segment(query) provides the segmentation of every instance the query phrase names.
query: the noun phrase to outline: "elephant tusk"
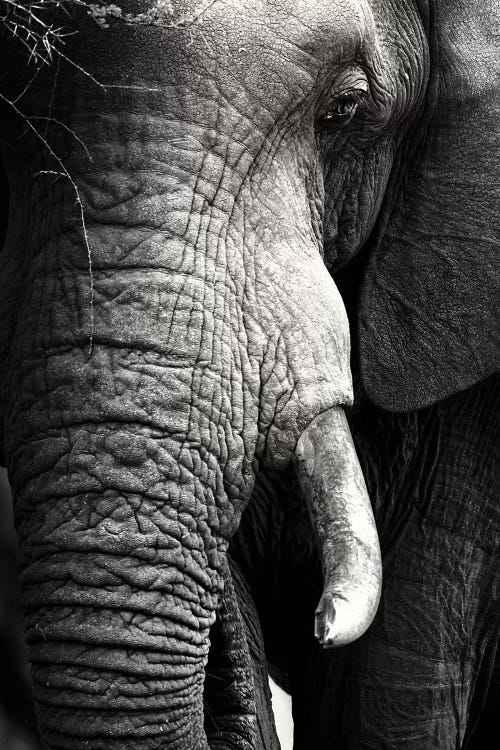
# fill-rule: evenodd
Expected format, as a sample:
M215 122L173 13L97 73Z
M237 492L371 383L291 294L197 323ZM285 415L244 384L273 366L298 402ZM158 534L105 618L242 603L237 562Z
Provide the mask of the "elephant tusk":
M318 539L322 563L324 582L323 594L316 610L315 636L324 647L335 647L345 645L360 637L370 625L375 615L380 598L382 571L379 542L371 506L361 469L344 412L339 406L316 417L299 438L295 452L294 461L302 492L308 504L314 530Z

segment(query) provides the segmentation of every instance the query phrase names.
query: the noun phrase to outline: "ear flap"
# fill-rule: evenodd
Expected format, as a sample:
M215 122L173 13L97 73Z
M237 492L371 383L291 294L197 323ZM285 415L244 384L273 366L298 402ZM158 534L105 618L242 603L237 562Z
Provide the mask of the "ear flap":
M431 44L432 72L426 113L424 147L407 168L405 186L399 190L397 201L384 209L376 248L372 249L361 290L359 328L362 379L369 398L379 406L396 411L420 408L466 388L493 373L500 365L500 38L500 7L496 0L442 0L436 4ZM388 195L394 195L396 187L389 186Z

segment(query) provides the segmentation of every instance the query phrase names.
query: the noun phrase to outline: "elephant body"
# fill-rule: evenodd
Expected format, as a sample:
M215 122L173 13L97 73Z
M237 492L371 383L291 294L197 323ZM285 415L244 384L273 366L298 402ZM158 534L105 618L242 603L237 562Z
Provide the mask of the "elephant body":
M498 378L500 356L498 170L500 104L497 1L408 0L254 1L127 0L120 5L66 1L37 5L12 3L2 19L0 55L1 148L9 195L9 218L0 263L0 384L1 456L13 488L28 648L43 750L190 750L276 748L262 646L292 689L297 748L331 744L348 749L460 747L468 740L486 692L498 640ZM385 580L379 611L381 561L373 514L377 523Z
M382 546L385 584L379 609L370 630L351 646L325 653L314 641L310 625L321 587L321 574L307 516L301 504L279 496L279 488L260 485L231 547L251 583L263 626L268 656L282 682L292 694L297 748L324 748L331 737L339 748L422 748L482 747L474 731L488 694L499 635L498 562L499 519L498 512L498 414L500 389L497 375L481 384L427 409L393 415L359 399L359 407L351 414L350 425L373 503ZM285 634L280 626L280 612L289 611L297 600L302 604L292 627ZM274 565L275 574L263 583L265 572Z

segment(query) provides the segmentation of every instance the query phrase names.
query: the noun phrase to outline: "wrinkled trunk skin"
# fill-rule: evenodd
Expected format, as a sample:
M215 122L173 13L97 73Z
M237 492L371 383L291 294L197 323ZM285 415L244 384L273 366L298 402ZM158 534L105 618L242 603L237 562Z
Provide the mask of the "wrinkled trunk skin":
M158 377L155 354L149 357L137 340L126 352L122 343L112 339L105 344L98 300L94 305L96 334L90 355L82 337L78 346L74 340L79 318L84 316L88 276L83 271L80 283L57 281L58 270L47 271L50 262L43 251L33 265L30 298L18 320L19 336L12 345L19 358L11 362L18 381L7 415L9 469L13 479L21 551L28 640L41 735L46 747L124 748L125 738L133 738L134 747L206 747L202 724L204 667L208 651L208 633L215 616L221 585L219 570L226 542L214 532L223 500L218 466L209 446L204 446L191 421L191 379L198 377L194 365L173 363L185 354L172 353L173 364ZM176 288L172 293L188 311L193 301ZM116 278L110 296L129 294ZM61 239L58 252L67 259L72 249ZM41 329L47 332L42 344L34 338ZM131 291L136 299L142 295L136 287Z
M3 262L4 284L18 301L5 301L10 340L5 343L3 388L5 451L15 499L25 605L26 631L41 738L44 748L142 749L163 747L201 750L208 747L203 725L203 690L209 638L222 588L221 571L228 537L246 496L240 465L230 467L235 454L243 454L228 422L234 403L233 355L226 350L231 324L224 314L230 291L224 278L217 290L204 230L196 241L174 239L177 230L156 219L160 198L150 196L142 183L154 186L155 196L169 190L179 194L178 209L186 221L193 195L189 185L175 188L180 159L174 154L158 181L144 153L135 159L139 125L127 122L128 144L118 146L124 121L108 112L90 114L80 132L96 160L91 166L82 152L65 160L85 208L89 255L85 246L74 189L67 179L34 172L58 169L29 134L15 150L6 149L5 161L11 182L13 204ZM235 737L235 747L249 747L252 734L252 702L249 698L244 737ZM65 139L53 139L60 154ZM233 468L235 476L230 482L223 472ZM231 485L235 496L229 503L227 490ZM85 106L74 118L85 119Z
M40 733L46 750L207 749L203 722L203 689L210 634L222 592L226 547L250 495L257 467L286 467L299 434L315 414L350 399L347 319L312 238L308 211L302 219L284 197L292 184L277 155L265 152L269 213L266 219L244 182L269 134L264 129L249 142L247 120L234 110L222 118L207 95L204 68L198 78L182 57L162 62L165 80L159 85L143 39L127 28L117 37L92 27L92 35L78 34L65 49L85 66L104 59L106 83L136 87L104 90L60 59L58 71L44 69L21 96L23 111L36 118L50 113L53 119L40 129L51 145L45 149L29 127L19 139L19 122L7 106L2 116L3 159L10 184L11 206L8 234L2 257L1 401L5 458L14 495L21 559L26 628ZM241 749L252 747L254 712L251 695L229 743ZM2 70L19 71L25 63L3 46ZM25 82L10 87L4 79L4 91L16 102ZM271 237L273 241L259 267L257 247ZM311 330L294 330L298 310ZM313 300L317 312L303 315L304 300ZM326 330L316 346L312 330ZM284 219L277 233L275 211Z
M72 224L53 234L43 221L47 208L42 204L29 220L31 254L28 281L21 284L25 301L17 317L10 358L6 416L7 453L16 501L29 651L42 740L49 748L123 748L130 737L135 748L166 747L205 748L202 698L209 629L214 620L221 588L220 568L225 552L224 535L233 519L221 475L219 451L227 449L227 441L216 442L227 416L221 372L214 374L205 358L215 355L212 334L198 310L197 294L204 295L204 278L189 283L173 270L129 269L130 253L97 225L87 226L94 261L93 342L89 343L90 273ZM53 187L57 204L72 203L71 189L64 183ZM151 321L145 310L152 294L162 299ZM180 253L186 263L196 264L195 250L182 246ZM163 310L174 309L176 315L162 321ZM154 347L164 336L162 356Z

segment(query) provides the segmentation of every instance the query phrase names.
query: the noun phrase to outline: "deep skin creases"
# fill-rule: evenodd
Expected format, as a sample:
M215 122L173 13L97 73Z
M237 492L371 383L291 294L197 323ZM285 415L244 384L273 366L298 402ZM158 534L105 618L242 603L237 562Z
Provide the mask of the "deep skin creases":
M2 271L5 281L2 395L5 453L15 497L30 651L42 740L46 747L99 748L204 747L202 692L209 634L222 590L221 572L227 545L250 495L256 471L277 474L288 469L298 438L318 415L351 402L347 321L340 297L321 260L326 198L343 207L342 224L355 249L374 221L378 196L359 215L349 210L372 175L356 173L351 181L334 177L331 166L340 152L348 162L361 149L369 169L385 158L388 164L377 184L382 192L396 140L414 101L396 98L390 64L393 46L381 44L369 3L303 7L294 15L288 6L221 4L208 7L202 23L189 29L135 29L116 22L101 31L81 23L67 50L83 68L99 73L105 90L63 61L55 83L52 71L42 71L22 98L26 113L36 118L48 108L86 143L92 162L66 129L51 125L47 134L54 152L62 155L83 204L88 247L83 243L73 187L63 179L51 181L57 166L31 132L16 141L17 122L7 107L2 147L13 198ZM318 129L319 118L333 104L337 74L360 75L360 57L371 93L361 121L347 133ZM5 50L5 69L19 70L17 51ZM13 101L20 88L12 79L5 84ZM284 27L291 44L279 42Z

